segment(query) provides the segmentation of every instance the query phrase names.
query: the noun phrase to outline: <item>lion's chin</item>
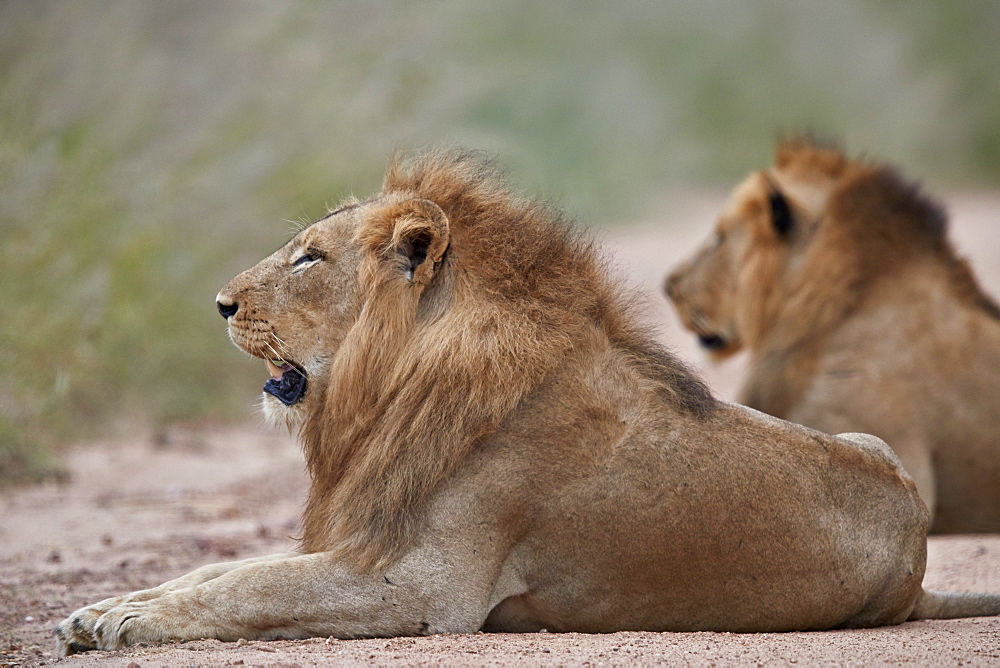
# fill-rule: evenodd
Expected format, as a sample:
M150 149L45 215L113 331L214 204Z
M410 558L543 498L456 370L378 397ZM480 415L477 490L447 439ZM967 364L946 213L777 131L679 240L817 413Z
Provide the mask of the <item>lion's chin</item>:
M293 433L299 429L304 421L306 412L301 402L291 405L287 405L271 394L262 392L261 410L267 423L275 427L284 427Z

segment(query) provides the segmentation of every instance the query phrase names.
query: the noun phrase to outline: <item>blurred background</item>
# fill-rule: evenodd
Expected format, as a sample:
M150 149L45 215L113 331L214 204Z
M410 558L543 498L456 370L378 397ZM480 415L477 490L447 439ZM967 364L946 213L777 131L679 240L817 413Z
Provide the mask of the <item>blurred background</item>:
M351 192L363 196L378 188L387 157L394 151L458 142L495 153L518 187L554 201L603 235L638 221L696 239L707 233L711 214L691 220L684 214L683 192L724 192L748 171L768 164L776 136L805 128L842 141L851 151L888 159L935 190L995 191L1000 177L1000 4L994 0L608 2L513 0L506 2L204 2L0 0L0 355L0 483L57 476L60 449L73 442L161 430L178 423L244 420L251 416L264 376L262 367L231 346L212 302L222 283L286 241L297 223L315 219Z

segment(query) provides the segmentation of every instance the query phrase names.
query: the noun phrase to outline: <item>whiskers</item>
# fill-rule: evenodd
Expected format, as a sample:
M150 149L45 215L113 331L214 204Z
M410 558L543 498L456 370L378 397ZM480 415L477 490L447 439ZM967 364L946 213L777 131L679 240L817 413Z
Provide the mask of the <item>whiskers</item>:
M263 345L265 350L271 357L271 359L278 362L291 364L295 357L289 352L289 347L279 336L270 331L269 336L270 340L264 340Z
M301 218L297 220L285 219L285 222L289 225L288 234L294 236L311 225L311 221L305 218Z
M288 344L272 331L266 330L262 331L252 328L248 330L232 325L228 329L229 338L237 348L254 358L265 358L277 363L279 367L285 364L291 364L294 357L290 352Z
M279 351L283 354L282 359L285 359L292 356L289 353L289 348L286 342L280 337L272 331L270 334L271 338L277 343Z
M269 353L271 360L284 363L286 362L284 355L278 352L275 348L270 342L265 341L263 344L266 352Z

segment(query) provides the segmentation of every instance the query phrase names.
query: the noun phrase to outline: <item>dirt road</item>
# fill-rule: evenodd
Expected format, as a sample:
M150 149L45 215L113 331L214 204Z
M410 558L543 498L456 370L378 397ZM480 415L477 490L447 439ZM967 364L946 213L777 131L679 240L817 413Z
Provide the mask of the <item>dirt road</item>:
M167 442L112 443L89 446L72 454L73 481L62 487L51 486L5 494L0 502L0 662L39 664L56 662L50 629L73 609L107 596L157 584L203 564L292 549L298 508L306 483L296 445L287 438L260 430L203 429L175 432ZM891 662L1000 664L1000 618L909 623L893 628L815 633L764 634L690 633L677 634L625 633L595 636L576 634L476 635L348 641L326 640L232 643L205 641L77 655L57 662L68 665L195 665L199 664L304 665L335 663L470 664L523 663L561 664L668 663L854 663ZM1000 536L932 538L927 583L941 589L1000 591Z
M112 595L158 584L206 563L290 550L306 485L301 456L289 437L252 425L238 429L198 425L157 437L145 436L81 447L71 452L67 463L73 475L67 484L0 492L0 664L123 665L158 665L475 664L752 664L763 663L856 664L889 663L1000 665L1000 617L909 623L897 627L866 630L781 634L665 633L473 635L345 641L329 640L224 643L207 641L84 654L57 660L50 629L74 609ZM651 317L667 324L662 338L683 357L698 360L698 354L655 291L663 272L701 238L718 205L718 197L693 198L671 212L674 219L693 221L691 225L667 230L651 225L619 227L603 236L633 280L649 294ZM926 586L939 589L1000 592L1000 535L931 538ZM966 249L992 295L1000 294L1000 234L996 234L1000 194L962 198L955 210L958 247ZM731 398L741 371L740 361L704 370L719 395Z

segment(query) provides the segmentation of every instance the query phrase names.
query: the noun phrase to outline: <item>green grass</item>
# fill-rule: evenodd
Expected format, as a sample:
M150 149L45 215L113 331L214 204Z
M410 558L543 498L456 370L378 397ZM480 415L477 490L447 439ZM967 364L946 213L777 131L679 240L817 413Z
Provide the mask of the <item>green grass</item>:
M725 0L656 3L516 2L168 3L145 1L78 3L35 1L0 3L0 345L6 363L0 373L0 481L35 480L59 470L53 447L141 424L162 425L199 418L229 419L246 415L259 390L263 371L229 345L212 301L222 283L285 241L295 221L312 220L345 195L377 189L386 157L394 151L457 141L495 152L525 191L552 197L590 224L637 216L663 187L688 182L727 184L768 159L773 139L781 131L808 128L843 138L851 148L889 157L919 176L944 184L995 184L1000 175L1000 80L995 73L995 45L1000 42L1000 15L994 2L732 2Z

